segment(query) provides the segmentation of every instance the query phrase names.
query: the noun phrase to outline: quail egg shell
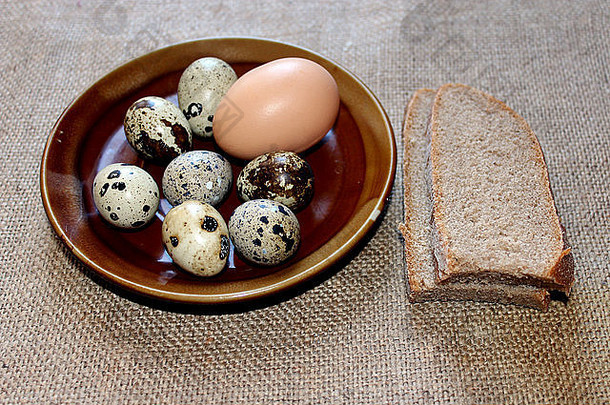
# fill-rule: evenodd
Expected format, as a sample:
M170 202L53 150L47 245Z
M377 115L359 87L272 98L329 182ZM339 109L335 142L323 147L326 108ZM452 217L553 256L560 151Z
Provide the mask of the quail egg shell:
M194 134L203 138L209 138L213 137L212 124L218 104L231 86L237 79L237 75L228 63L213 57L205 57L195 61L183 72L178 85L178 97L179 105L188 121Z
M230 246L227 225L219 212L210 205L193 199L173 208L167 213L162 226L162 239L164 246L174 263L186 271L196 275L208 277L216 275L224 269L229 254Z
M287 260L295 254L300 243L300 226L298 220L292 211L283 204L271 200L259 199L246 202L235 209L229 221L229 233L238 254L246 260L255 264L266 266L272 266L277 265Z
M165 170L162 180L162 187L164 195L170 204L176 206L188 200L197 200L217 206L225 199L231 189L233 178L231 165L227 159L216 152L203 150L198 150L185 153L172 160Z
M142 169L136 166L122 163L116 163L107 166L97 173L93 182L93 193L94 203L98 211L104 219L113 225L120 228L131 229L141 228L150 222L154 218L159 205L159 189L152 176Z
M310 201L313 195L314 177L313 171L307 162L295 153L282 151L268 153L257 157L246 165L238 177L236 182L238 196L245 201L256 199L270 199L282 203L294 211L298 211L304 208Z
M168 162L182 153L192 149L192 134L188 122L178 107L169 101L159 97L149 96L140 99L131 105L126 114L124 121L125 133L128 141L141 158L161 163Z

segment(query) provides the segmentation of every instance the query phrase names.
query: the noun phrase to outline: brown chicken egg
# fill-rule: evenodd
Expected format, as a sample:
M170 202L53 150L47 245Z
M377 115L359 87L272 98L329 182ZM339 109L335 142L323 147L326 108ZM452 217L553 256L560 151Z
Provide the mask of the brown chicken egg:
M231 86L220 102L213 119L213 131L216 142L227 153L235 157L248 160L265 153L283 150L295 152L302 152L320 141L332 127L337 117L340 99L337 85L331 74L320 65L310 60L301 58L282 58L262 65L246 73Z

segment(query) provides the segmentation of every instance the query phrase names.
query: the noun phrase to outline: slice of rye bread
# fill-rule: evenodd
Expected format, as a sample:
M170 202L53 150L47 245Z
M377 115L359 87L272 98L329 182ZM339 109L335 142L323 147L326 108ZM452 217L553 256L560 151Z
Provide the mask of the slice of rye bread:
M569 293L574 280L573 260L558 217L541 148L535 135L525 120L502 102L472 87L456 84L446 84L438 89L432 108L428 128L430 143L428 167L433 204L434 252L438 265L438 278L441 283L476 280L508 284L525 284Z
M436 92L435 90L422 89L415 92L406 108L403 133L404 149L404 195L405 223L399 226L405 241L405 255L409 288L409 298L411 302L418 302L436 300L468 300L494 302L520 305L544 310L548 308L549 296L548 291L528 286L517 286L492 283L480 283L475 281L468 283L461 282L442 284L438 284L436 263L433 255L431 226L432 206L426 179L426 165L429 142L426 130L429 116Z

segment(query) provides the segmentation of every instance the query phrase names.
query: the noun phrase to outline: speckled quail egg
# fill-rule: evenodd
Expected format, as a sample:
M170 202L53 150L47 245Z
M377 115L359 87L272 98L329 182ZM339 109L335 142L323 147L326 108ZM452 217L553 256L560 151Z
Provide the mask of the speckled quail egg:
M141 228L150 222L154 218L159 205L159 189L152 176L142 169L136 166L122 163L116 163L107 166L97 173L93 182L93 195L95 206L104 219L117 227L129 229Z
M169 101L159 97L149 96L140 99L131 105L126 114L124 121L124 127L127 140L141 158L161 163L167 162L187 151L192 149L192 134L188 122L178 107Z
M213 57L205 57L195 61L183 72L178 85L178 98L179 104L191 127L194 134L203 138L211 138L213 134L212 129L213 118L220 101L231 86L237 79L237 75L228 63Z
M277 265L287 260L296 253L300 242L300 226L298 220L292 211L283 204L271 200L259 199L246 202L235 209L229 221L229 233L238 254L243 258L255 264L270 266Z
M199 201L191 200L172 208L167 214L162 225L162 238L164 246L176 265L195 275L208 277L216 275L224 269L229 254L230 246L227 225L219 212L210 205Z
M245 201L256 199L269 199L282 203L294 211L298 211L304 208L310 201L313 195L314 179L314 174L308 163L297 154L292 152L281 151L268 153L257 157L246 165L238 177L236 183L238 196Z
M170 204L177 205L189 200L197 200L217 206L225 199L231 188L233 180L231 165L227 159L216 152L203 150L198 150L185 153L172 160L165 170L162 180L162 187L164 195Z

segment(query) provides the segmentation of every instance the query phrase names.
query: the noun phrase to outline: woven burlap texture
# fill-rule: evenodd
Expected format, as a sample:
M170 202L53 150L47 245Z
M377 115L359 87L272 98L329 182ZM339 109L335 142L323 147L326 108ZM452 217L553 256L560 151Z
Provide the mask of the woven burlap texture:
M40 1L18 2L2 0L0 18L0 120L2 124L0 148L0 227L2 276L0 280L0 403L416 403L610 403L610 259L610 131L609 44L610 7L606 1L450 1L358 2L210 1L204 2ZM577 280L569 303L553 302L547 313L517 307L471 303L408 304L401 236L395 227L402 219L402 179L398 174L385 216L367 244L339 270L288 300L227 313L209 313L151 305L120 293L95 277L63 246L47 221L40 198L38 170L45 141L55 121L73 98L112 68L156 48L189 39L228 35L262 36L304 46L328 56L359 76L378 95L399 135L405 105L414 89L452 82L467 83L497 96L526 118L538 136L546 156L557 204L575 255Z

